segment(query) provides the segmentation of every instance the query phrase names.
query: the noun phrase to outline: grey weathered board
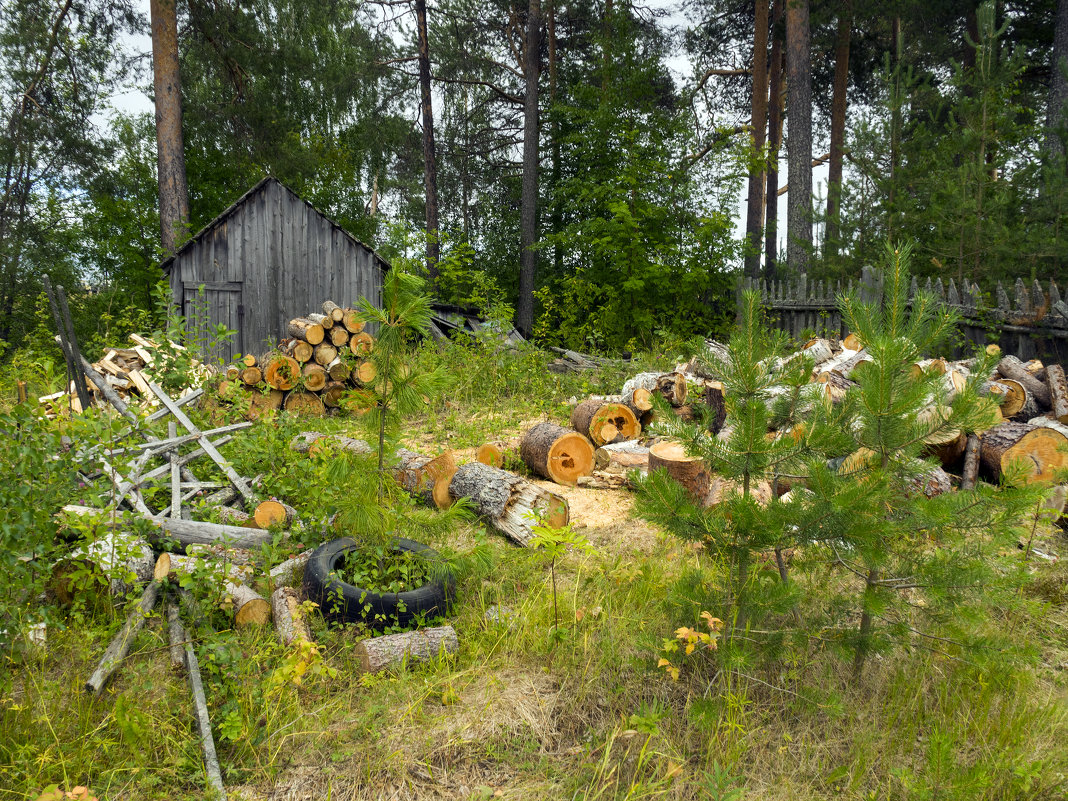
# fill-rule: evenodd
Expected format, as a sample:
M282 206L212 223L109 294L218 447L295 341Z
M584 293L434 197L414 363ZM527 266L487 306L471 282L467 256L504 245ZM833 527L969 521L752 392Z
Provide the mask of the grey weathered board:
M203 332L222 324L238 332L219 352L204 355L225 362L239 353L261 354L278 344L289 320L319 310L324 300L332 300L344 307L357 307L361 297L380 307L383 275L390 265L374 252L275 179L266 177L161 264L183 314ZM203 300L198 301L198 289L204 287Z
M960 317L958 328L962 342L951 343L952 355L957 358L972 347L966 343L984 345L997 342L1005 353L1011 353L1024 360L1036 357L1052 362L1068 360L1068 307L1057 284L1051 280L1046 288L1034 280L1029 288L1021 279L1017 279L1010 294L999 281L989 303L977 285L965 281L959 289L953 277L947 283L928 278L921 284L914 277L910 291L910 297L921 288L934 295L939 302L955 309ZM883 299L884 280L882 274L866 266L859 281L839 282L809 281L806 276L779 281L743 279L741 289L757 289L773 323L796 339L800 339L806 331L822 336L840 337L848 333L837 307L836 297L856 289L864 300Z

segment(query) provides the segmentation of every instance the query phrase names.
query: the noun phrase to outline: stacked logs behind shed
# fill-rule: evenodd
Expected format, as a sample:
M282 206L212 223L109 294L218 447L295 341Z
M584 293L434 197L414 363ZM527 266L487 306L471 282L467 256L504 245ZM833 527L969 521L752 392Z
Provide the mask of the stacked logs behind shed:
M354 394L355 402L345 405L342 400L352 389L369 386L377 376L375 366L368 358L374 346L374 338L366 331L355 310L342 308L331 300L322 304L322 313L313 313L291 320L277 350L261 357L249 353L226 370L226 379L219 387L222 398L234 398L246 390L251 401L249 416L258 417L268 411L280 410L320 416L344 406L350 411L362 414L372 407L370 395Z

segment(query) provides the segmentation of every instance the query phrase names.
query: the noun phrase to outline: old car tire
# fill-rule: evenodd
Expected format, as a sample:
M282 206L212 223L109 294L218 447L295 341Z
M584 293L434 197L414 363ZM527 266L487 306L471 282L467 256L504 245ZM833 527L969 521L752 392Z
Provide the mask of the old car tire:
M445 614L455 592L455 580L449 573L445 581L432 581L422 587L399 593L378 593L359 588L338 578L335 571L346 555L360 546L351 538L340 538L325 543L312 552L304 572L303 587L307 598L317 603L325 618L336 621L379 623L391 625L406 625L421 616L428 618ZM425 545L408 539L398 538L391 545L396 550L418 553L431 560L438 557L437 553Z

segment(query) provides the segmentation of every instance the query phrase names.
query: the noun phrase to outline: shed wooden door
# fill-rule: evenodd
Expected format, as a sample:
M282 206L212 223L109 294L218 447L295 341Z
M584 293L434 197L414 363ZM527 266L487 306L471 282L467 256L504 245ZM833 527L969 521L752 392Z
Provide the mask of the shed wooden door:
M187 331L206 361L220 365L230 363L237 354L245 352L243 329L244 308L243 303L243 282L214 282L196 286L184 285L182 310L186 319ZM220 341L216 335L220 324L232 333L227 338Z

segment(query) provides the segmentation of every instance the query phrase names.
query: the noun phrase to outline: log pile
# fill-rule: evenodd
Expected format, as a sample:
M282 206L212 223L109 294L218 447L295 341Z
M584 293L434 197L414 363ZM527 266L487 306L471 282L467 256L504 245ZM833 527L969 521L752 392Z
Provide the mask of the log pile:
M229 366L218 388L219 396L225 400L245 399L249 404L249 418L256 419L266 413L283 409L292 413L321 416L343 408L359 415L372 409L373 401L369 392L353 392L372 385L377 375L373 362L368 358L374 347L374 338L366 332L356 310L343 308L329 300L322 303L322 311L291 320L276 350L263 355L245 354L238 363Z
M148 338L137 334L131 334L129 347L108 349L105 355L90 365L111 390L128 404L138 404L148 408L158 407L159 403L149 388L149 382L157 381L159 374L167 369L166 358L160 356L160 345ZM66 390L37 398L38 402L49 419L83 411L74 379ZM189 374L197 384L210 377L211 368L191 358ZM91 377L85 382L93 402L105 401L104 392ZM169 349L173 351L185 351L184 347L173 342L167 342ZM184 395L191 392L193 388L186 388L179 394Z

